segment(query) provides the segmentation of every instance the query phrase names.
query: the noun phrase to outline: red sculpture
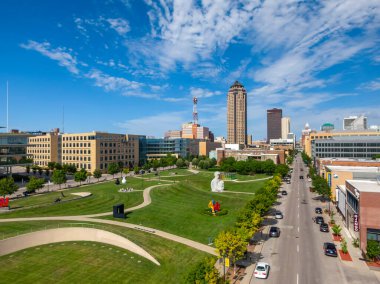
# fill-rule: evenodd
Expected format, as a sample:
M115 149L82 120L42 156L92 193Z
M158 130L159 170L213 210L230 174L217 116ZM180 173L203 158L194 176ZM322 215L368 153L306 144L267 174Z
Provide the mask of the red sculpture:
M9 205L9 197L5 198L0 198L0 207L8 207Z

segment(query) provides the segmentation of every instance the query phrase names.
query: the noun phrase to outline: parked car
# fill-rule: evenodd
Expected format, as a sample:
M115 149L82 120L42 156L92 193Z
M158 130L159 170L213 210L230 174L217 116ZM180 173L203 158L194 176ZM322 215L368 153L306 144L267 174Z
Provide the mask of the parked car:
M291 184L291 181L289 180L287 180L287 184Z
M326 223L324 221L324 218L320 216L318 216L315 218L315 222L318 224Z
M318 214L322 214L322 209L320 207L316 207L315 209L315 213Z
M328 224L324 223L320 224L320 231L323 232L329 232L329 228Z
M281 191L282 196L283 195L287 195L287 191L286 190L282 190L284 191Z
M280 229L277 227L272 226L271 228L270 226L269 236L272 237L279 237L280 235Z
M299 178L302 179L303 179L303 175L300 175Z
M324 254L328 256L337 257L337 252L336 247L334 243L325 242L323 246Z
M256 278L260 278L264 279L268 278L270 267L268 263L260 262L258 262L254 271L254 274Z
M282 212L278 211L276 212L275 213L275 219L283 219L283 215Z

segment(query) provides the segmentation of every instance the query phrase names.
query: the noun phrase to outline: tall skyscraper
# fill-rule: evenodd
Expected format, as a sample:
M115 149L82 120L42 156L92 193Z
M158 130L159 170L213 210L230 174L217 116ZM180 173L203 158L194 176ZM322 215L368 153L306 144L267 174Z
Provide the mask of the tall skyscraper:
M283 117L281 120L281 131L282 133L281 138L284 139L288 139L288 135L290 132L290 118L288 117Z
M282 109L273 108L275 109L271 109L267 110L267 141L268 143L270 139L278 139L282 137L281 125L282 115Z
M236 81L230 88L227 95L227 142L230 144L247 144L247 94L245 88L240 82Z

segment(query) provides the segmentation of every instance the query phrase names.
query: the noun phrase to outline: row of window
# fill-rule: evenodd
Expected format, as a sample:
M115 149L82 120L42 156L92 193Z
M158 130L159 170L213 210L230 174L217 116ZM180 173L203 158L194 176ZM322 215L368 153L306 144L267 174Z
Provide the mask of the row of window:
M29 138L29 141L32 142L50 142L50 138Z
M357 147L380 147L380 143L373 142L359 143L331 143L328 142L324 143L316 143L316 146L319 147Z
M344 152L355 152L364 153L368 152L375 153L379 152L380 154L380 148L316 148L315 151L318 152L331 152L335 153Z
M117 159L116 156L107 156L109 157L105 156L104 157L102 156L100 157L100 161L114 160L118 160L122 159L123 161L124 157L123 155L121 156L117 156ZM127 156L126 154L125 159L134 159L134 155L131 155Z
M91 150L85 150L87 149L81 150L73 150L69 149L71 150L62 150L63 154L91 154Z
M85 157L79 156L64 156L63 155L62 160L78 161L91 161L91 157L89 157L83 156Z
M374 154L372 153L316 153L315 156L319 158L372 158Z
M78 169L83 168L83 169L87 169L91 170L91 164L87 163L88 164L82 163L62 163L64 164L68 164L76 166Z
M39 149L28 149L28 153L31 154L46 153L50 153L50 149L41 149L43 150Z
M91 147L91 143L63 143L63 147Z
M33 155L33 158L37 160L43 160L41 159L45 160L49 159L50 161L50 155Z

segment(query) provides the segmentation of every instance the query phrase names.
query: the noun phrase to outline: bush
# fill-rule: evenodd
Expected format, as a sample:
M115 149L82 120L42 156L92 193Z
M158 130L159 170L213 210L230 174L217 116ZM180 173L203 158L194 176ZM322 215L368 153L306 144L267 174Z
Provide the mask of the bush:
M366 255L368 259L373 260L374 260L380 256L380 246L379 242L378 242L374 240L368 240L367 245L367 251Z
M336 225L335 223L332 228L334 235L339 236L340 236L342 228L341 229L340 225Z
M348 253L347 245L347 241L343 238L341 241L341 248L343 253L346 254Z
M197 283L201 284L202 283L216 284L221 283L221 279L217 270L214 266L215 262L216 262L216 258L212 257L209 257L196 264L191 270L187 276L185 280L185 283L192 284Z
M353 238L352 245L357 248L359 247L359 238L355 238L354 240Z

